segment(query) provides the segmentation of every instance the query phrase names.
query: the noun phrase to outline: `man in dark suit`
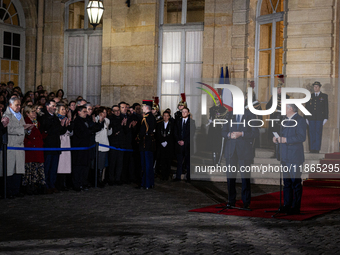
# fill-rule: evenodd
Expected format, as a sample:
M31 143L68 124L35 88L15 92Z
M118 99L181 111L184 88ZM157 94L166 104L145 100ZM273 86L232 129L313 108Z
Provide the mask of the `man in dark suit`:
M283 169L284 193L284 207L279 209L281 212L285 212L289 214L299 214L300 212L302 192L301 177L302 169L299 167L303 165L304 159L304 152L303 143L306 139L306 129L307 127L305 119L298 114L298 108L294 105L287 104L286 109L286 113L287 117L282 128L282 136L278 138L273 137L273 142L280 144L279 148L281 157L281 165L287 169Z
M213 123L214 119L226 119L227 114L228 110L225 106L221 105L220 104L219 100L217 98L216 103L216 105L212 106L209 110L210 117L209 118L209 123L206 125L209 125L208 133L209 141L209 149L211 150L212 154L212 165L216 165L218 163L220 156L222 144L221 142L222 140L222 126L220 125L215 125L214 127Z
M60 121L56 114L56 104L54 100L46 101L46 109L43 110L44 114L38 120L40 123L40 131L43 135L44 148L60 148L60 136L67 132L66 122L66 118ZM59 191L55 188L55 184L57 176L57 172L59 161L60 151L45 151L44 154L45 159L44 166L46 185L49 193L58 193Z
M104 116L100 115L98 123L95 123L91 128L87 120L88 113L86 106L79 106L76 108L77 116L74 121L74 126L72 140L72 147L88 147L94 144L91 138L94 133L101 130L104 126ZM72 179L75 192L76 191L87 190L88 180L88 176L91 158L91 150L73 150L72 153Z
M181 176L183 167L183 160L187 171L186 181L190 183L190 140L193 139L196 130L195 121L190 118L190 110L185 106L182 110L182 116L177 122L176 120L175 131L176 152L177 154L177 170L176 177L174 181L178 181L181 180Z
M141 124L139 135L139 146L141 157L141 162L143 174L141 187L147 189L154 187L154 183L153 160L153 154L155 143L154 130L156 126L156 121L154 117L151 112L152 104L153 100L144 100L142 107L144 115Z
M311 153L319 153L321 146L321 142L323 126L328 120L328 95L320 91L321 86L322 86L320 82L317 81L313 83L314 93L312 92L310 101L306 104L306 108L312 115L307 117L306 121L309 126L310 150Z
M277 94L278 92L277 99L277 106L275 112L274 111L271 115L270 113L270 119L279 119L280 121L275 121L272 126L272 124L270 124L268 130L268 134L269 140L272 140L273 136L273 132L281 133L280 132L280 125L281 119L282 121L281 108L281 101L282 103L281 94L281 88L284 87L284 79L283 75L279 75L278 77ZM272 96L266 105L266 110L270 109L272 106L272 99L273 97ZM272 158L276 158L276 154L277 154L276 150L276 146L274 146L274 154L272 157ZM287 93L286 95L286 99L289 99L290 97Z
M250 166L254 157L253 144L254 139L259 136L259 128L248 126L248 121L255 119L257 117L248 110L245 110L245 115L233 115L233 112L229 112L227 116L228 123L223 126L222 131L222 135L225 139L225 151L224 155L226 159L226 166L230 169L238 165L239 169L248 166ZM250 204L251 199L250 172L241 172L242 184L242 200L245 208L248 209ZM228 194L229 198L228 206L235 206L236 198L236 189L235 185L237 172L227 171ZM252 125L258 125L253 123Z
M124 131L125 146L124 148L129 150L133 149L132 146L133 132L138 120L135 115L129 115L128 112L128 104L125 102L120 102L118 105L120 109L121 117L123 125ZM134 182L137 180L136 179L134 171L135 166L134 168L133 152L128 151L124 151L123 154L123 166L122 177L122 182L129 184L130 182Z
M112 106L113 113L110 117L110 124L109 128L112 128L112 134L109 138L109 145L118 148L125 148L125 143L124 124L125 122L121 116L120 109L118 105ZM110 149L109 154L109 163L108 180L108 184L111 186L115 184L120 186L122 183L121 176L122 178L124 152L119 150Z
M174 123L170 121L170 114L168 111L164 111L163 114L162 122L158 123L156 131L157 137L157 159L160 165L161 180L168 180L171 172L171 162L173 158L174 154Z

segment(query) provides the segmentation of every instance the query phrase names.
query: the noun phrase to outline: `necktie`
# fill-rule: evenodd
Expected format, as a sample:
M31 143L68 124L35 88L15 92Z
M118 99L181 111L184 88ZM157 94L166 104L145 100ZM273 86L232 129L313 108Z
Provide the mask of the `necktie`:
M186 122L185 119L184 121L183 119L182 132L182 136L183 140L185 136Z
M242 118L241 115L237 115L237 119L236 117L237 123L237 129L239 129L239 121L240 123Z

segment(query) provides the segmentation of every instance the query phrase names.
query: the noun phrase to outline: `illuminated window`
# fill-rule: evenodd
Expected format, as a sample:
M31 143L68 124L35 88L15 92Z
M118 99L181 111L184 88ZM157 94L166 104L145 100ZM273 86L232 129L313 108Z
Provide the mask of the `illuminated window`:
M0 0L0 45L1 49L0 54L0 58L1 82L7 83L9 81L13 81L15 86L20 86L23 90L24 86L24 61L25 53L24 55L25 35L24 26L25 26L23 10L19 0Z
M203 32L204 10L204 0L162 0L160 6L164 6L164 9L161 8L159 36L160 48L158 59L158 96L160 96L160 105L162 111L169 107L173 113L177 110L177 106L180 100L180 94L185 92L188 106L192 115L198 114L201 91L197 89L196 82L201 81L202 73Z
M0 21L1 19L2 23L9 24L13 25L20 26L18 14L14 4L13 1L9 0L2 0L0 4Z
M204 10L205 0L164 0L164 13L163 24L180 24L198 22L204 22ZM181 12L187 10L183 13Z
M256 33L256 46L255 69L255 78L257 82L257 96L260 102L264 104L271 98L271 90L277 83L277 75L284 74L284 61L285 57L284 40L284 0L260 0L258 3L257 15L256 24L257 22Z

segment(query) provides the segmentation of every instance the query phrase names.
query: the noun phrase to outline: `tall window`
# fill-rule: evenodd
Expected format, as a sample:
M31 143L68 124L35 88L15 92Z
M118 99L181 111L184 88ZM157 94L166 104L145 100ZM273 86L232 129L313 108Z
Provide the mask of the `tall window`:
M21 5L19 1L11 0L2 0L0 3L0 42L1 46L0 57L1 82L7 83L9 81L13 81L15 85L20 87L24 90L24 62L25 56L24 52L25 46L25 35L24 28L25 26L23 10Z
M65 18L65 28L64 71L64 83L63 88L69 99L74 99L78 96L81 96L93 104L100 104L101 78L101 74L102 36L101 24L94 30L92 29L92 25L89 24L86 9L87 4L88 6L88 0L83 1L75 0L71 0L66 3Z
M202 73L203 28L204 14L204 1L194 0L165 0L160 3L161 8L160 15L160 26L159 43L160 47L158 63L158 94L161 98L160 102L162 111L169 107L175 113L180 99L180 93L186 93L187 102L192 114L195 115L197 109L199 109L200 97L200 90L196 89L195 83L201 79Z
M256 44L255 67L255 77L257 85L257 95L260 102L264 105L270 98L272 88L277 85L277 75L284 74L284 61L285 57L284 42L284 0L259 0L257 9L256 30Z

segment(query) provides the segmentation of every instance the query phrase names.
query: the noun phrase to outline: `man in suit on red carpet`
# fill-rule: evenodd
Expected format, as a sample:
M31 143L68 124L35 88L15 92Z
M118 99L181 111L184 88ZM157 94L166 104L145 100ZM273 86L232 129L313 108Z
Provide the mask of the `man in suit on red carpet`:
M304 154L303 142L306 140L306 131L307 127L305 119L298 114L298 108L292 104L288 104L286 107L286 117L284 125L282 128L282 132L281 137L277 138L273 137L273 142L280 144L279 148L281 157L281 165L287 169L283 169L283 176L284 186L283 190L284 194L284 204L283 208L280 208L280 212L291 214L300 214L302 191L301 176L302 166L305 159Z
M255 138L259 137L259 128L248 125L248 121L256 118L256 116L248 110L245 110L245 115L233 115L233 112L228 112L227 117L228 123L223 126L222 131L222 135L225 139L224 151L224 155L226 159L226 166L234 167L238 166L237 171L243 167L250 166L254 158L253 142ZM242 199L245 209L248 209L250 204L251 198L250 173L245 172L241 172L242 184ZM236 198L236 189L235 185L237 172L227 171L228 195L228 202L227 206L235 206ZM254 123L251 125L258 125Z

